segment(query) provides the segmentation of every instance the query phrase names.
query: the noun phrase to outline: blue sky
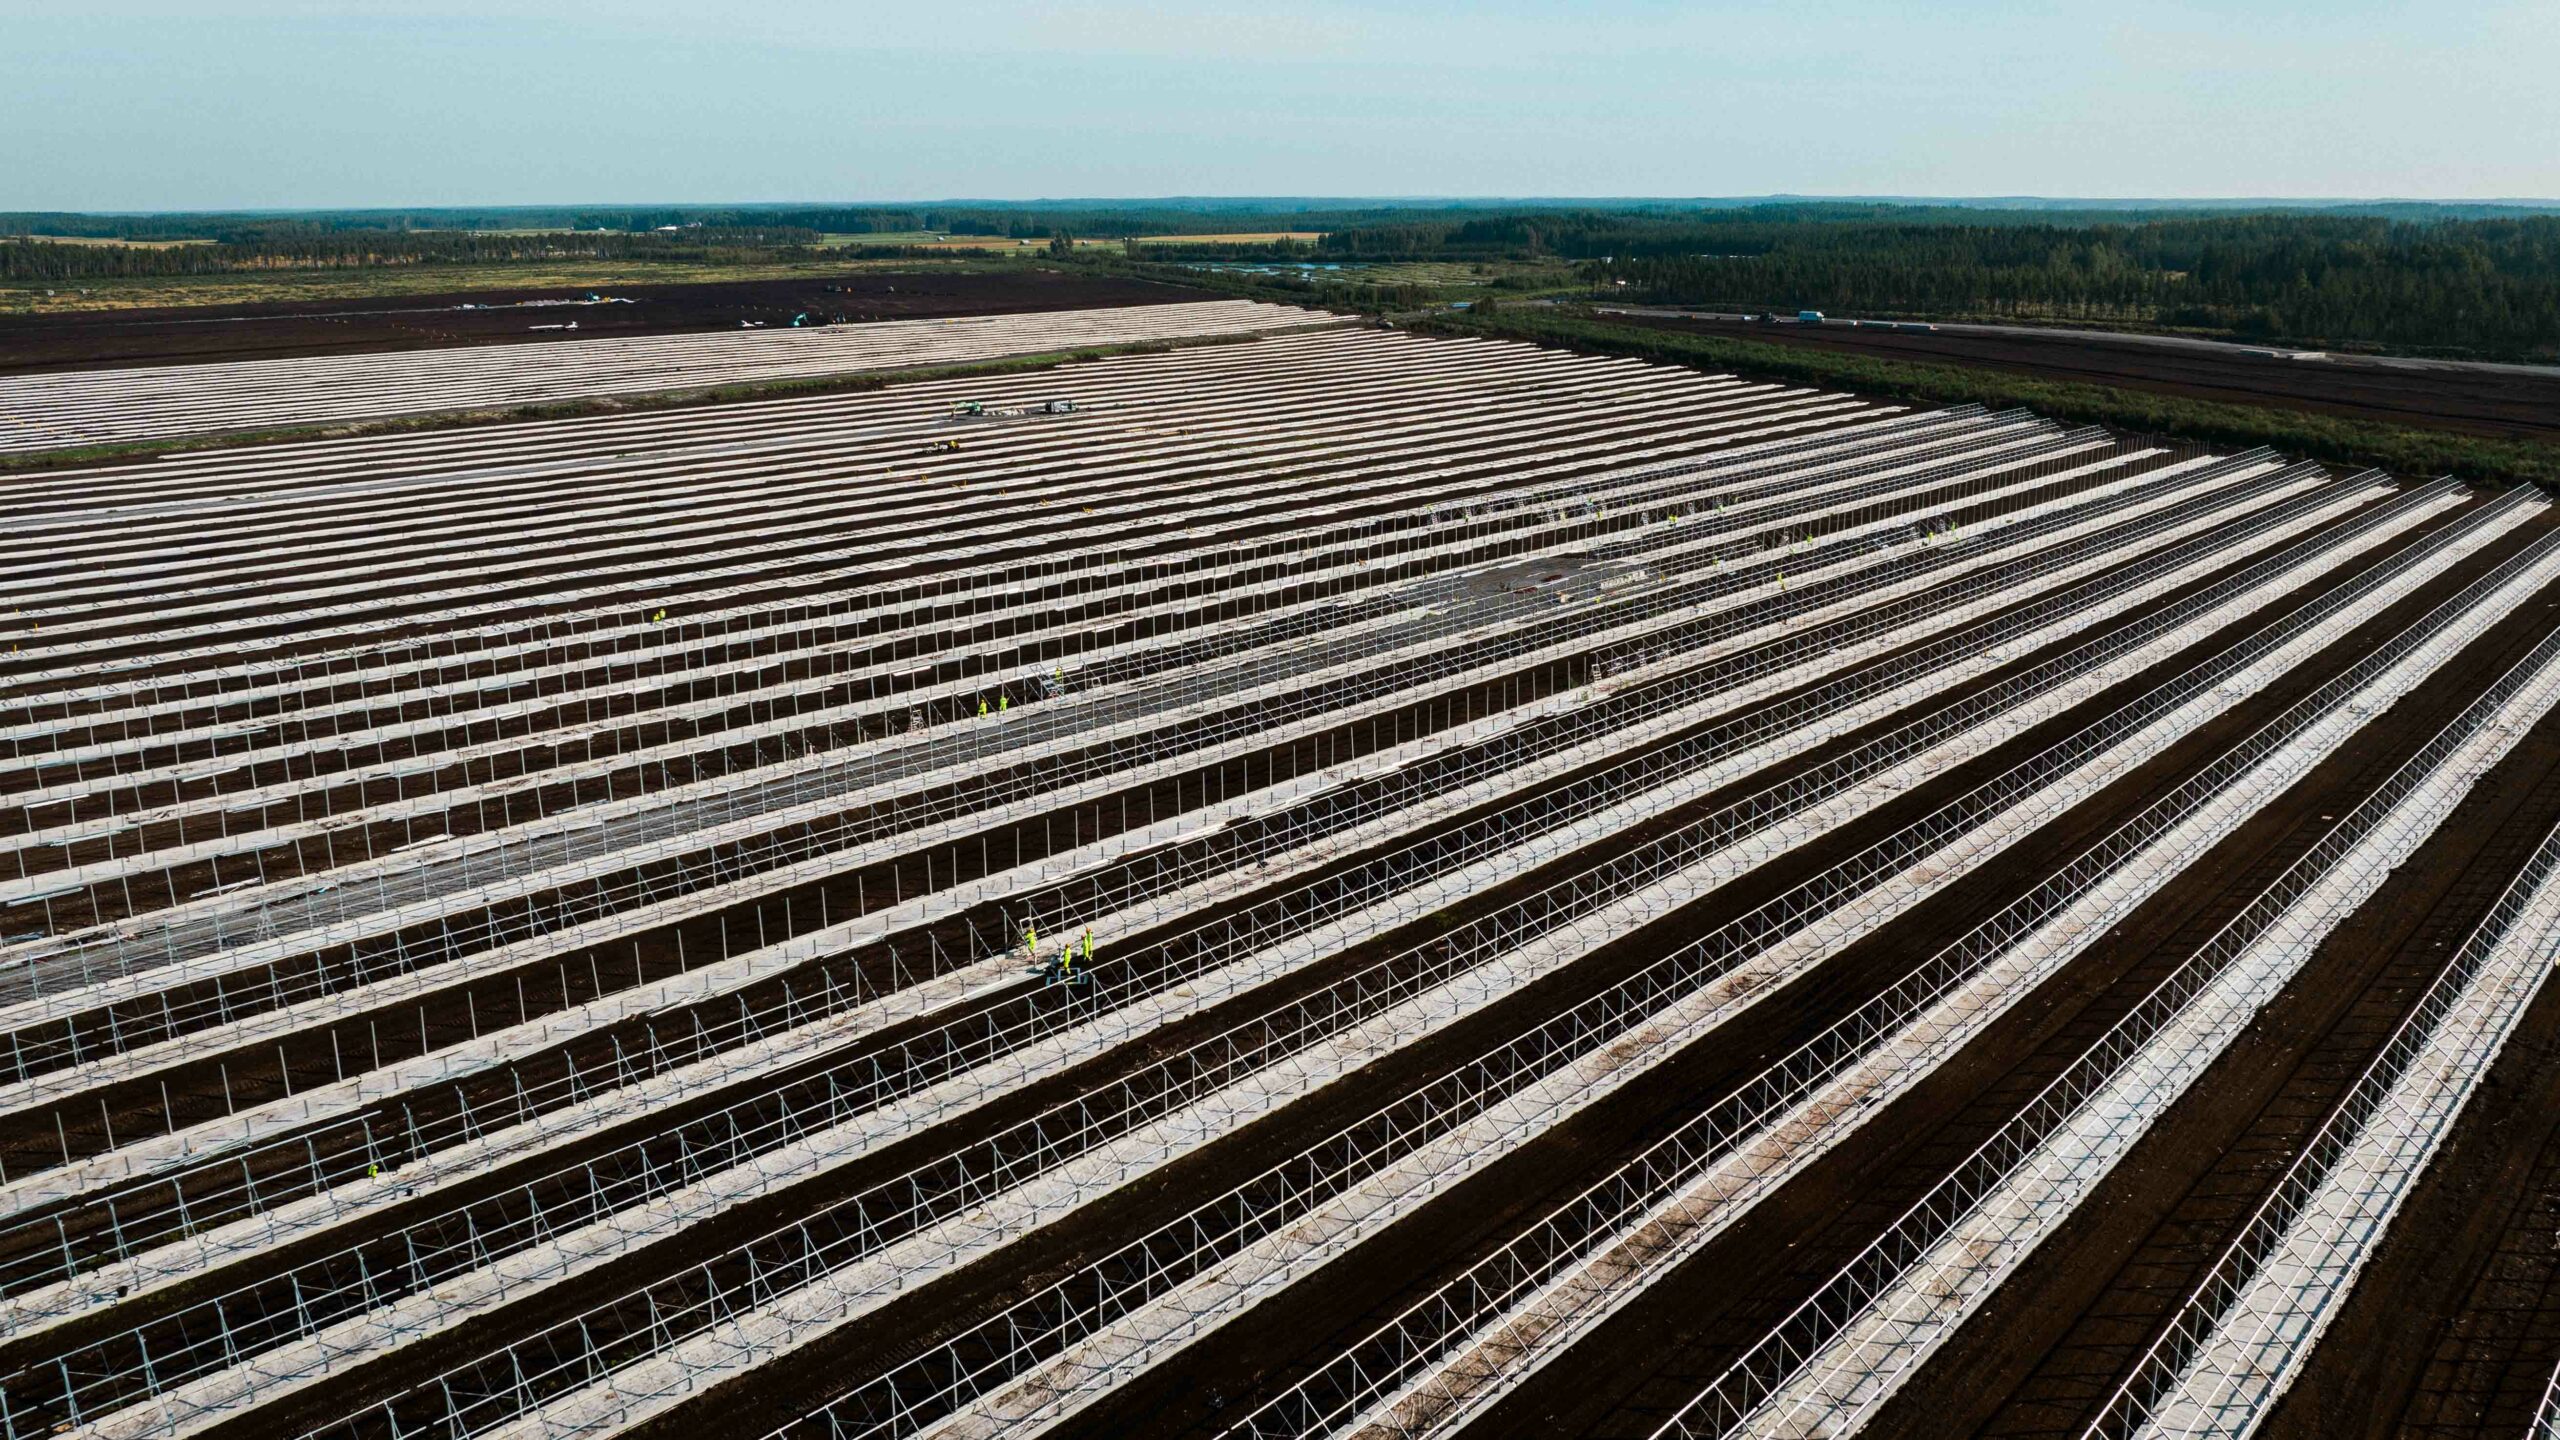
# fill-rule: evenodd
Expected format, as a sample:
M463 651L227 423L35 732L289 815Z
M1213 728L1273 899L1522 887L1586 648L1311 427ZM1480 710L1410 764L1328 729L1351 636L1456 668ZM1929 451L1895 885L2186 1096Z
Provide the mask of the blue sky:
M634 201L887 200L954 196L1928 194L1932 195L2560 197L2560 2L2107 4L1770 0L1765 3L1224 4L1185 7L994 0L822 3L817 0L301 0L0 0L0 209L137 209Z

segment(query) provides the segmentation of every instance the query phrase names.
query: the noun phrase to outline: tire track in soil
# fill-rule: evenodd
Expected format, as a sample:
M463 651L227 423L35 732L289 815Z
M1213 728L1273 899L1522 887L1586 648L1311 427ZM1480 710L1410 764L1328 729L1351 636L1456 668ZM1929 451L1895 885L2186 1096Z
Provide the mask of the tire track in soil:
M2084 1206L1868 1426L1868 1436L2078 1436L2316 1131L2560 818L2560 717L2546 718L2472 793L2432 840L2344 925L2259 1022L2160 1123Z
M2259 1433L2270 1440L2415 1440L2523 1440L2560 1358L2560 986L2547 983L2469 1101L2291 1387L2270 1409Z

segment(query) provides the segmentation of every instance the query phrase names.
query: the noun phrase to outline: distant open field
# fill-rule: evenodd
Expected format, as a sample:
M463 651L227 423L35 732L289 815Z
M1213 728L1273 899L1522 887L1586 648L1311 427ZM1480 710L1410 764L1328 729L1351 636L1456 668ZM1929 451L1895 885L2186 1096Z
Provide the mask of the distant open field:
M1196 243L1203 244L1264 244L1284 242L1312 243L1323 238L1325 231L1266 231L1212 234L1155 235L1132 237L1139 243L1162 244Z
M1006 252L1046 246L1046 238L918 232L829 233L821 237L823 243L839 246L889 246L970 252ZM1322 231L1263 231L1209 234L1164 234L1127 237L1141 244L1271 244L1283 242L1312 243L1324 237ZM1080 248L1119 247L1124 241L1120 236L1077 236L1073 242Z
M1383 263L1361 271L1355 278L1368 283L1403 285L1449 286L1480 286L1506 280L1560 288L1581 288L1575 267L1566 262L1518 261L1484 262L1416 261Z
M1161 253L1147 257L1150 273L1198 275L1207 283L1241 284L1249 288L1275 281L1346 287L1395 287L1400 291L1422 290L1426 295L1400 294L1395 303L1478 301L1494 290L1503 301L1543 298L1580 299L1588 296L1588 285L1574 264L1550 259L1368 261L1317 259L1208 260L1192 261Z
M776 275L727 279L670 266L665 280L618 266L604 279L575 271L539 282L511 270L443 271L449 288L427 293L306 293L258 302L0 315L0 374L121 365L245 359L737 328L743 323L787 327L796 314L825 323L1091 308L1206 298L1181 287L1027 267L938 268L929 262L838 263L789 268ZM359 275L388 280L414 280L421 272L376 270Z
M1010 252L1046 246L1045 238L1018 238L989 235L957 235L944 232L894 232L828 233L820 236L821 244L843 248L892 246L906 248L972 253Z

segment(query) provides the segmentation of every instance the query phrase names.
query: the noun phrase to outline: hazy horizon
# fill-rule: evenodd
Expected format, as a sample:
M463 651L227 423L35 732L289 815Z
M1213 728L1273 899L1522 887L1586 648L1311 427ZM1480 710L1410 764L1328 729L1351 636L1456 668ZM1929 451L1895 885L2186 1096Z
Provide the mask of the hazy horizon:
M1723 208L1765 204L1865 204L2020 210L2123 209L2214 209L2418 206L2560 209L2560 198L2521 196L2193 196L1779 194L1758 195L1260 195L1146 195L1034 196L944 195L863 197L820 195L713 201L682 198L580 197L481 203L237 206L72 209L67 207L0 208L0 215L61 214L104 216L283 214L443 213L578 209L725 209L1183 206L1356 207L1692 205Z
M1393 3L1220 10L962 0L927 8L785 0L718 11L674 0L451 0L399 7L354 0L98 0L84 7L19 8L0 58L14 163L0 175L0 210L170 211L555 204L576 195L683 195L713 205L797 196L1722 196L1771 194L2303 199L2560 196L2560 7L2527 4L2157 3L2134 13L1964 0L1922 10L1871 0L1699 4L1606 0L1579 7Z

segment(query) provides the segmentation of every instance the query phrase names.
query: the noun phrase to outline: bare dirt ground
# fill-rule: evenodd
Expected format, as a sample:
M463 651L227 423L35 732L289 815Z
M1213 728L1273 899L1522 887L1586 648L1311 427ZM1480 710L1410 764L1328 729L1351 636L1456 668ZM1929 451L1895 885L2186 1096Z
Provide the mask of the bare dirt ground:
M1882 1413L1870 1432L1880 1436L2079 1436L2108 1401L2116 1384L2253 1214L2304 1145L2537 847L2560 808L2560 726L2546 720L2377 899L2337 933L2319 958L2062 1231ZM2312 1355L2371 1369L2387 1334L2408 1325L2406 1308L2390 1328L2345 1323ZM2310 1434L2353 1434L2359 1417L2394 1409L2388 1404L2327 1416ZM2420 1403L2403 1365L2384 1394ZM2440 1217L2409 1233L2446 1237ZM2532 1377L2537 1396L2548 1366Z
M2399 1436L2437 1440L2502 1440L2527 1435L2560 1356L2560 987L2546 984L2420 1182L2294 1385L2270 1412L2263 1434L2288 1440Z
M2077 334L1966 333L1944 329L1931 333L1826 326L1770 325L1693 317L1622 312L1609 315L1612 322L1916 362L1959 365L2227 403L2249 404L2491 437L2560 440L2560 369L2547 377L2519 370L2491 370L2395 361L2387 365L2341 356L2318 360L2284 359L2248 346L2163 346L2136 339L2108 340Z
M2539 633L2540 622L2521 616L2455 661L2443 691L2410 696L2162 892L2094 949L1865 1129L1593 1333L1588 1353L1629 1356L1620 1372L1602 1375L1560 1366L1539 1374L1470 1432L1483 1435L1591 1434L1642 1440L1984 1137L1992 1128L2315 840L2325 817L2343 813ZM2061 1412L2083 1412L2112 1380L2110 1364L2148 1341L2136 1303L2155 1277L2140 1267L2187 1239L2210 1260L2211 1238L2177 1234L2174 1224L2213 1221L2176 1210L2226 1199L2220 1187L2271 1184L2282 1132L2318 1103L2295 1091L2349 1080L2364 1058L2353 1038L2376 1035L2363 1007L2396 1010L2392 959L2425 942L2433 911L2467 906L2479 839L2522 817L2511 809L2560 799L2543 785L2560 753L2546 724L2350 923L2034 1260L1881 1415L1872 1433L1902 1436L2081 1433ZM2352 1367L2369 1361L2373 1331L2360 1342L2335 1338L2320 1351ZM2349 652L2387 631L2377 626L2345 643Z
M571 287L479 290L446 294L231 306L143 309L0 317L0 374L137 365L261 359L738 328L743 322L785 327L799 314L812 324L966 316L1034 310L1067 310L1218 298L1175 286L1030 269L998 272L848 270L839 275L780 280L629 286L596 291Z

